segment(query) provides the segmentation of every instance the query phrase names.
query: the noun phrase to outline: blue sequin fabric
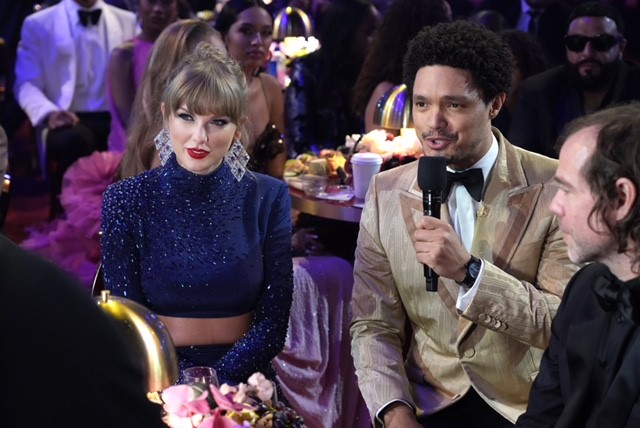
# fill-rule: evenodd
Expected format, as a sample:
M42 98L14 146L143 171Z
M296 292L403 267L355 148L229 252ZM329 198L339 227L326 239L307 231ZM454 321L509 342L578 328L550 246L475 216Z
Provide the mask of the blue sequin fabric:
M105 288L114 294L139 302L159 315L195 318L213 318L234 316L254 311L254 318L250 330L221 357L214 352L208 364L216 369L220 378L229 381L244 382L254 371L264 371L284 346L293 291L292 275L290 202L286 184L265 175L247 172L240 182L236 181L226 163L209 175L196 175L179 166L173 154L164 166L113 184L105 192L102 211L101 238ZM197 364L189 361L180 361L181 368Z

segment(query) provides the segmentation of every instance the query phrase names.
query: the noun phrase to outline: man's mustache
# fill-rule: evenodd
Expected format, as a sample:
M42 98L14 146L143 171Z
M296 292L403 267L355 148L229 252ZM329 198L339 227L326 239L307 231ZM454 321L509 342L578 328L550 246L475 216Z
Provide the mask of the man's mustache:
M433 139L437 139L441 138L443 139L456 140L456 135L447 133L431 131L429 132L425 132L421 134L422 138L425 139L429 138Z
M600 61L593 59L584 59L586 60L579 61L576 65L576 66L580 66L588 64L594 64L602 67L603 65L604 64Z

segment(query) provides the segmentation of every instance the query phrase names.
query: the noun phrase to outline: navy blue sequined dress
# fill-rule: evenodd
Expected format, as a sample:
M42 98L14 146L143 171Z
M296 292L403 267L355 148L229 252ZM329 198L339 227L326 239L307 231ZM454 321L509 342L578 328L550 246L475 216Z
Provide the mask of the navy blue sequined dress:
M247 172L240 182L236 181L226 163L209 175L196 175L180 167L173 154L165 166L113 184L105 192L102 213L102 249L105 287L114 294L139 302L158 314L172 317L211 318L228 317L254 312L251 328L239 341L228 346L203 346L177 347L180 369L193 365L206 365L215 367L221 382L245 382L254 371L270 374L270 362L284 347L293 290L292 273L290 204L286 183L264 175Z

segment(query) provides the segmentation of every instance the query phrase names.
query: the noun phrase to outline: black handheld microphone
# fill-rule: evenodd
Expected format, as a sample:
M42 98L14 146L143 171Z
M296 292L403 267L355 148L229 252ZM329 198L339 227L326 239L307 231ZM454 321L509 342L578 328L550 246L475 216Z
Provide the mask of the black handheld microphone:
M443 157L430 157L424 156L419 158L418 173L418 184L423 193L423 209L424 215L440 218L440 211L442 200L442 193L446 186L447 181L446 164L446 159ZM428 266L424 264L424 275L426 279L426 291L437 292L438 285L438 275Z

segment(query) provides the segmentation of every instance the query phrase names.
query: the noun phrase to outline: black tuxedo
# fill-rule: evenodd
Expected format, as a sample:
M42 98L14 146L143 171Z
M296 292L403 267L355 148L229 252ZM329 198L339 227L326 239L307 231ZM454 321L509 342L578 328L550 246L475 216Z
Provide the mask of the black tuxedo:
M561 304L552 325L552 337L541 361L540 370L531 390L527 411L517 421L516 428L535 428L544 427L567 428L581 427L594 428L619 428L640 426L640 338L632 335L627 352L616 376L600 398L593 399L592 394L600 394L593 387L596 364L598 350L608 322L616 322L618 313L604 312L591 288L595 280L609 272L604 265L594 263L580 270L572 279L567 287ZM632 329L632 334L639 329L636 323Z
M104 315L83 289L56 267L19 248L0 235L0 335L3 359L0 378L4 393L0 405L3 426L15 427L51 426L56 427L167 427L160 419L161 407L147 400L143 386L143 374L133 362L114 322Z
M519 91L517 106L513 114L509 134L509 139L512 143L525 149L556 158L558 154L554 148L557 138L567 123L576 118L584 115L584 111L581 92L573 84L566 66L559 66L529 78L524 81ZM640 68L623 63L613 85L599 108L603 108L617 103L640 99Z

